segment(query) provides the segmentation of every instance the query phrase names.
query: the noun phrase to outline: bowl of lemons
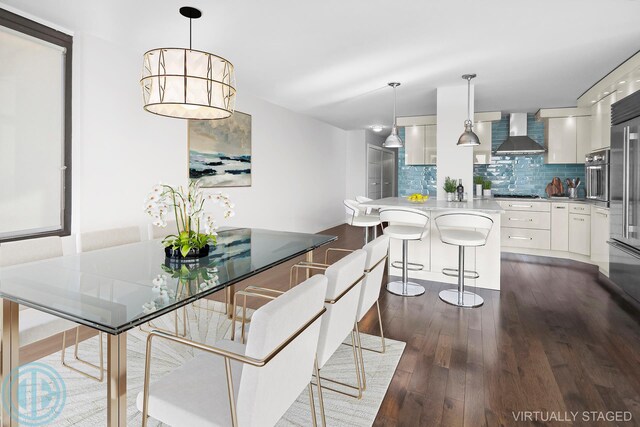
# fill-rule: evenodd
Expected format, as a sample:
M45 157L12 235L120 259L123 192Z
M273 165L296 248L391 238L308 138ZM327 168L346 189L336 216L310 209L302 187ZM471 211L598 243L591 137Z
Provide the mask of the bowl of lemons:
M418 193L414 193L407 197L407 200L413 203L424 203L429 199L429 195L425 195Z

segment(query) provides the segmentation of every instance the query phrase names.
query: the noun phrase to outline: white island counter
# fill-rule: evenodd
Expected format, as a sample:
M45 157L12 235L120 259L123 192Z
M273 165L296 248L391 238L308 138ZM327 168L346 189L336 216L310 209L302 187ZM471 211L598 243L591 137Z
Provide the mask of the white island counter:
M440 241L440 237L434 219L439 215L456 211L480 212L488 215L493 219L494 223L485 246L476 248L469 247L465 249L465 270L474 270L478 272L480 277L476 279L465 279L465 286L476 286L482 288L500 290L500 226L501 214L505 211L494 199L477 199L466 202L449 202L442 200L430 199L423 203L410 202L405 198L394 197L375 200L362 205L378 209L397 207L410 208L428 212L430 219L430 233L426 238L420 241L410 241L408 261L414 263L418 263L424 266L422 270L416 271L408 271L411 278L450 283L457 283L457 278L442 274L442 268L458 268L458 247L444 244ZM390 275L401 276L401 270L392 267L390 263L394 261L401 261L401 241L391 239L389 262L388 266Z

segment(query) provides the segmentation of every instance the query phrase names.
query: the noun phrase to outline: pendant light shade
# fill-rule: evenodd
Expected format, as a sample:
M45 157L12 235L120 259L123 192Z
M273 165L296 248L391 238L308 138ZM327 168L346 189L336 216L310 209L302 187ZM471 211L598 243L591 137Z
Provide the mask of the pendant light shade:
M403 142L397 133L396 118L396 87L401 84L396 82L392 82L387 84L392 87L394 91L394 104L393 123L391 133L387 138L383 144L383 147L388 148L399 148L403 147Z
M459 138L457 145L460 146L475 146L480 145L480 141L477 135L473 131L473 123L471 119L471 112L470 89L470 85L471 79L475 78L477 74L466 74L461 77L468 81L468 119L464 123L464 127L465 129L463 133Z
M144 109L155 114L176 118L210 120L227 118L234 113L236 92L234 66L222 57L205 52L191 49L191 21L200 17L202 12L194 8L184 6L179 12L190 20L190 48L160 48L151 50L145 53L143 59L143 69L141 81L143 93Z

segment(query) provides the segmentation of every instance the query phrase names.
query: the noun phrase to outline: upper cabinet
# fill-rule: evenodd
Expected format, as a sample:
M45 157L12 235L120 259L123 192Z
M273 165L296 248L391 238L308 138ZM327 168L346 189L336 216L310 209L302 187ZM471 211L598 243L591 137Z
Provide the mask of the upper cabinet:
M611 108L612 104L617 101L617 93L612 93L595 103L591 108L592 113L590 146L591 151L599 149L610 147Z
M437 116L414 116L412 117L398 117L397 122L399 126L403 126L405 130L405 165L435 165L437 162ZM479 138L481 145L473 147L474 159L474 164L488 164L491 162L492 142L492 121L500 120L501 116L501 112L484 112L474 114L474 131ZM461 125L461 134L463 129Z
M536 115L539 120L543 120L545 124L545 146L547 150L544 156L545 163L550 164L584 163L585 154L591 151L591 119L589 109L571 108L562 108L560 109L540 109Z

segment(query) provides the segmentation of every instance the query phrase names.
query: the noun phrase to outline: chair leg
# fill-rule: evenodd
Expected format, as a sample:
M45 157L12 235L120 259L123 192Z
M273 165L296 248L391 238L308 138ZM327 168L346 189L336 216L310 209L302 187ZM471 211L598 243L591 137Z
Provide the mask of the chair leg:
M312 425L313 427L317 427L317 423L315 405L313 394L313 387L311 381L308 386L308 390L310 402L310 411L312 418Z
M362 381L362 390L365 391L366 389L366 376L363 357L361 340L360 333L358 328L357 321L354 326L357 344L357 349L359 360L360 369Z
M464 263L465 263L465 246L459 246L458 279L458 289L449 289L441 291L439 294L440 299L444 302L455 306L469 308L474 308L483 305L483 298L474 293L465 291L464 281L465 277Z
M368 227L364 227L365 231L364 238L364 245L366 245L368 243L369 239L369 227L367 226Z
M315 371L317 383L317 387L319 399L319 405L320 409L321 421L323 427L326 427L326 421L324 405L323 399L321 382L320 375L320 370L317 363L317 359L315 362Z
M389 292L396 295L408 297L409 296L418 296L425 293L425 289L422 285L408 281L408 276L409 264L417 265L414 263L408 263L408 240L402 239L402 280L389 282L386 287ZM393 267L395 263L391 263Z
M88 378L98 382L102 382L104 378L104 368L103 341L103 332L98 332L99 346L99 366L80 358L78 354L79 342L79 327L76 327L76 337L74 349L74 359L79 362L96 369L99 371L99 375L96 376L83 371L67 364L65 359L66 347L66 331L63 332L61 359L61 364L67 368Z
M378 300L376 300L377 313L378 317L379 324L381 337L382 347L382 353L386 353L386 345L384 335L380 309Z

